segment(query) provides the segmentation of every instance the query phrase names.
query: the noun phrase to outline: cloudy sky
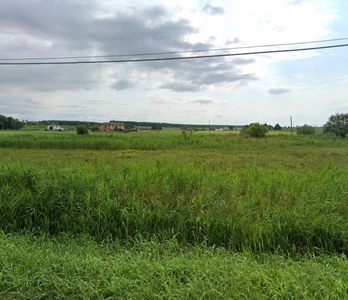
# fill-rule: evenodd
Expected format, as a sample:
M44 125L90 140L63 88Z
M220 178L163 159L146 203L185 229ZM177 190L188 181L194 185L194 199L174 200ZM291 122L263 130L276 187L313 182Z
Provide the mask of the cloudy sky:
M232 56L183 60L61 65L0 65L0 114L24 120L74 120L104 122L111 120L203 124L247 124L253 122L288 125L291 115L295 126L304 124L323 125L331 114L348 112L348 47L330 49L268 54ZM0 0L0 63L17 62L89 61L104 60L137 59L223 54L312 47L348 43L348 39L322 43L253 48L245 47L348 38L348 0L219 0L215 1L203 0L154 1L130 0ZM223 48L228 50L197 51ZM36 60L22 60L25 58L36 58Z

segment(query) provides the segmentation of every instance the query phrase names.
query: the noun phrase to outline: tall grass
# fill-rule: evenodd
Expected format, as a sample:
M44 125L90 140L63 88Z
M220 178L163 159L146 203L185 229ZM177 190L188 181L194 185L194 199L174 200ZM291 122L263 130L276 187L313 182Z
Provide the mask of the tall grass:
M54 238L43 235L36 237L29 235L5 235L0 233L1 254L0 259L0 299L7 299L346 299L348 284L348 263L345 256L309 256L292 258L282 256L278 254L256 255L231 253L222 248L192 247L183 247L174 240L159 243L154 241L137 240L131 245L122 246L118 243L96 243L86 236L75 237L64 235Z
M56 149L69 150L78 149L101 150L123 150L127 149L144 150L187 149L194 149L198 148L211 149L230 149L231 147L242 151L249 150L267 150L292 147L341 147L347 142L344 140L322 136L294 136L284 135L276 136L272 135L264 139L255 139L245 138L235 134L213 134L209 135L197 132L189 140L185 140L179 131L165 131L161 133L146 132L125 134L121 133L91 133L87 136L79 136L72 132L62 132L16 133L0 132L0 148L23 149Z
M167 133L111 134L91 134L84 138L68 132L17 133L0 132L0 298L11 299L271 299L345 299L347 292L348 213L347 209L348 171L347 140L331 139L323 137L272 136L262 140L244 138L230 134L195 134L188 140L184 140L177 131Z
M0 228L6 232L30 231L34 233L46 233L54 235L62 233L89 234L97 240L111 239L128 242L138 237L147 239L156 238L162 241L175 238L181 244L201 244L221 246L238 251L268 252L281 251L285 253L313 252L348 253L348 213L347 208L348 170L333 162L320 165L314 169L301 167L292 170L269 163L265 166L254 162L227 168L212 168L204 164L189 163L163 158L151 161L120 161L116 164L98 163L87 165L79 163L67 165L54 161L48 161L44 168L30 161L1 165L0 184Z

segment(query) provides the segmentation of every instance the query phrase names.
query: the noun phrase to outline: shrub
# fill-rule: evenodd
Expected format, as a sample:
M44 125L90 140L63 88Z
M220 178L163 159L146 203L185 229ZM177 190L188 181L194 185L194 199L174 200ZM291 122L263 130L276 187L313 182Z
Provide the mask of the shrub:
M343 138L347 136L348 132L348 113L344 114L338 114L338 113L335 115L331 115L329 119L324 126L323 130L324 134L333 135Z
M76 125L76 130L78 135L81 135L88 134L88 128L86 126L82 125L78 125L77 127Z
M96 125L94 126L91 127L92 132L99 132L99 126Z
M312 126L305 124L305 125L298 127L297 128L297 134L300 135L313 135L315 134L315 130Z
M263 125L259 123L251 123L247 128L245 127L241 130L241 134L246 135L252 137L258 138L265 137L265 136L268 131L268 127L267 125Z

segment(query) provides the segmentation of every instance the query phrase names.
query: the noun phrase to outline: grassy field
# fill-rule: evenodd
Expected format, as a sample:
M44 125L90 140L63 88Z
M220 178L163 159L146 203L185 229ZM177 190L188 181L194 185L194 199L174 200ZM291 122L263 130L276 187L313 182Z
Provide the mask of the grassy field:
M165 130L134 133L91 133L87 136L78 136L73 132L52 132L38 131L0 132L0 252L0 298L9 299L113 298L152 299L343 299L348 291L347 255L348 251L348 141L324 137L319 135L308 137L285 134L268 135L266 139L244 138L234 132L196 132L188 139L183 138L179 130Z

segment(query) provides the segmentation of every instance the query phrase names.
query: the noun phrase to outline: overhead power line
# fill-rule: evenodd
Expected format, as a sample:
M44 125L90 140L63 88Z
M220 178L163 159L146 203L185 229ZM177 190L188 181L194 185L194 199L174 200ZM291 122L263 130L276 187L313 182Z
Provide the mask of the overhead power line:
M61 65L84 64L91 64L114 63L124 63L147 62L162 61L181 60L198 59L211 58L228 57L239 56L254 55L267 54L280 53L295 52L327 49L334 48L347 47L348 44L338 44L334 45L303 48L276 50L259 51L238 53L218 54L209 55L191 56L168 57L156 58L130 59L114 60L101 60L89 61L91 60L83 61L65 61L61 62L57 61L43 62L0 62L0 65Z
M122 54L99 55L85 56L72 56L50 57L39 57L33 58L35 57L27 58L0 58L0 61L14 61L37 60L43 60L76 59L97 58L120 57L144 56L159 55L177 54L194 53L205 52L222 51L243 49L262 48L274 47L285 46L290 46L310 44L333 42L348 40L348 36L344 38L329 39L323 40L319 40L300 42L285 43L269 44L258 45L244 46L233 47L221 48L203 49L197 50L175 51L167 52L156 52L144 53Z

